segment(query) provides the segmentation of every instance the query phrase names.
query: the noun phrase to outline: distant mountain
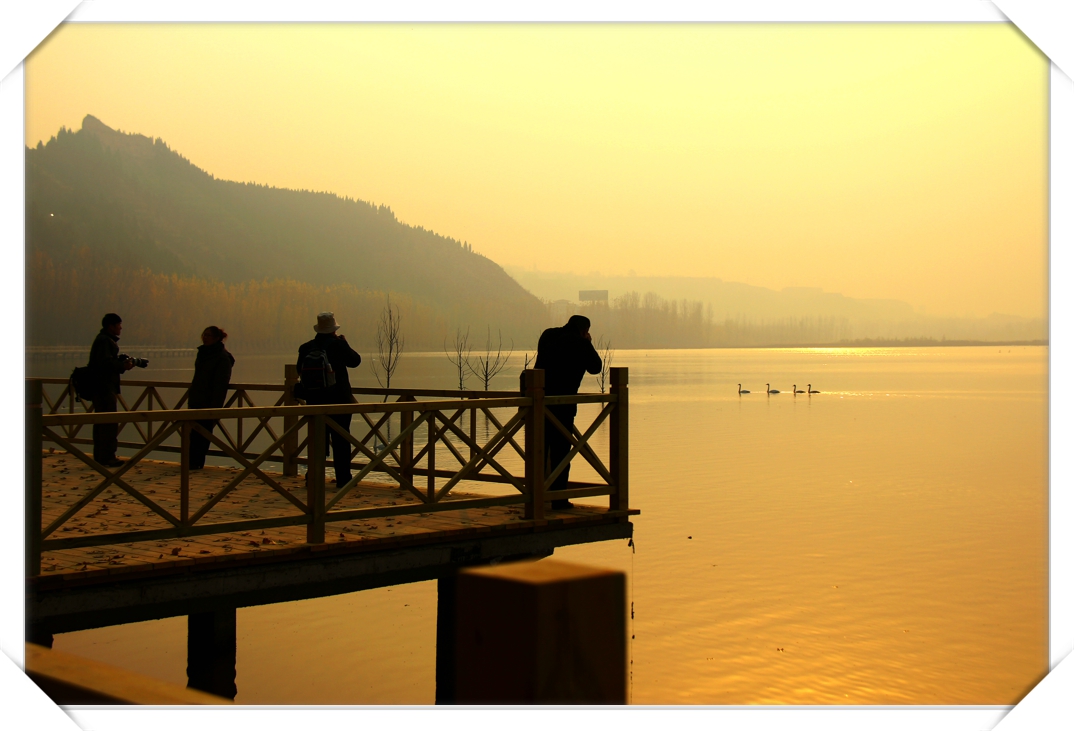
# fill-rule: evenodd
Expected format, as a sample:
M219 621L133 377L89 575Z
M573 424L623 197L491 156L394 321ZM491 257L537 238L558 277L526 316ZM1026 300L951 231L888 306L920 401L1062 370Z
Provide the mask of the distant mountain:
M57 267L83 265L88 255L96 264L215 280L227 284L269 279L289 279L321 286L349 284L362 289L398 292L433 308L448 321L489 323L506 334L539 332L547 313L538 299L526 291L498 265L459 241L398 221L389 208L322 192L300 191L216 179L169 148L162 139L114 131L93 116L86 116L79 132L62 129L56 137L26 152L28 254L45 253Z
M711 277L604 276L599 274L582 275L534 271L508 267L507 272L530 292L546 300L566 299L577 302L581 290L608 290L610 299L632 292L652 292L666 299L685 299L702 302L712 307L712 315L718 319L740 317L760 319L775 319L789 317L843 317L851 319L898 320L914 318L912 305L897 300L875 299L856 299L810 287L790 287L780 291Z
M476 346L499 337L521 349L532 347L544 326L562 323L572 311L591 314L595 331L623 347L711 347L835 342L854 338L1029 340L1047 338L1047 321L1002 316L940 319L917 315L907 303L890 300L859 300L813 288L789 288L779 291L711 278L574 275L513 270L509 273L462 242L398 221L390 208L322 192L298 191L220 180L190 163L161 140L116 131L89 115L78 132L63 129L47 143L26 150L27 343L40 346L75 344L91 338L104 311L131 315L124 332L131 343L188 347L204 326L215 322L232 329L232 345L265 351L289 350L308 336L317 310L334 308L355 341L373 344L385 293L399 306L410 349L438 350L459 326L472 329ZM577 300L582 289L609 289L611 305L546 306L541 300Z
M776 290L709 277L667 277L586 275L534 271L510 267L506 270L527 290L546 301L565 300L578 302L582 290L608 290L610 304L631 292L643 295L650 292L665 300L699 302L715 323L732 321L752 332L732 341L750 344L791 344L811 342L835 342L842 339L882 338L894 339L917 338L984 340L1043 340L1048 338L1048 324L1045 319L1020 317L995 313L984 318L934 317L917 313L907 302L885 299L857 299L811 287L792 287ZM818 323L823 323L822 332L817 332Z

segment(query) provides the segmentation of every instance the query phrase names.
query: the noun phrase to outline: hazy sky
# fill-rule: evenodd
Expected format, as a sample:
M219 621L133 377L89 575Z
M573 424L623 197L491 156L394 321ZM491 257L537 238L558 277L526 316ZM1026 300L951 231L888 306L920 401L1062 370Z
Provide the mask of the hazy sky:
M1047 305L1047 60L1012 26L1004 24L333 25L77 24L61 26L26 62L27 144L50 138L62 125L77 129L88 112L114 128L161 138L195 164L221 178L327 191L390 205L400 219L459 239L501 264L583 273L713 276L767 287L814 286L852 296L903 299L928 314L1045 314Z

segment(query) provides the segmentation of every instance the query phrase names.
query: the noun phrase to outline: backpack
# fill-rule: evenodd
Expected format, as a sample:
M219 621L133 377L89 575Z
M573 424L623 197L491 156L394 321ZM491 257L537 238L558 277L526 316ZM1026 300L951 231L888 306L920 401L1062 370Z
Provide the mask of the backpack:
M336 380L334 371L328 359L327 354L323 349L315 348L305 355L301 362L300 373L300 382L304 391L308 393L317 392L335 386Z
M70 378L70 385L76 396L83 401L92 401L95 389L95 380L94 375L89 366L82 366L73 368Z

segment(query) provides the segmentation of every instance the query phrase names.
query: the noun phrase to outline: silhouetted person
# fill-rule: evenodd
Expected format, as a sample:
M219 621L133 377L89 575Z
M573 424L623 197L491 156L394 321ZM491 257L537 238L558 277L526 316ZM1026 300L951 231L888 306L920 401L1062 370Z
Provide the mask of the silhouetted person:
M545 370L545 395L577 395L584 373L599 374L602 367L602 361L592 344L589 332L590 320L582 315L573 315L563 327L545 329L540 338L534 368ZM545 424L545 448L547 467L546 475L556 468L571 449L570 442L562 432L546 419ZM572 428L577 411L576 404L548 406L549 411L569 432ZM551 491L567 489L570 467L569 463L550 487ZM569 500L552 500L552 509L567 509L573 507Z
M361 362L361 356L349 346L344 336L337 333L339 327L332 312L322 312L317 316L316 337L300 346L297 365L301 388L300 397L311 405L354 403L347 369L358 367ZM351 443L341 434L326 425L326 457L331 446L337 489L351 480ZM351 414L337 414L326 416L349 433Z
M202 343L197 350L194 376L190 386L188 398L188 407L192 409L211 408L223 408L235 359L223 344L228 334L216 326L208 326L201 335ZM196 431L192 431L190 435L189 469L200 469L204 467L206 455L210 445L210 440ZM197 422L211 434L218 420L200 420Z
M102 319L102 328L92 344L88 363L94 383L92 400L95 413L117 412L117 399L120 392L120 374L134 367L134 362L128 358L120 358L118 342L122 329L122 320L118 314L108 313ZM94 460L103 466L116 467L124 463L117 458L119 424L93 424Z

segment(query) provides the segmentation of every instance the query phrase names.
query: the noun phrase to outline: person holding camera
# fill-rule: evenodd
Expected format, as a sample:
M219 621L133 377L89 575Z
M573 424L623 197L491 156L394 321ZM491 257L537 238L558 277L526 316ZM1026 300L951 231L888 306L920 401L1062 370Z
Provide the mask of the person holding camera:
M590 318L580 315L572 315L564 326L546 329L540 336L534 368L545 370L545 394L549 396L577 394L585 373L598 374L602 368L602 360L592 343ZM545 451L547 470L554 470L571 451L571 441L546 418L545 423ZM547 411L568 430L573 429L578 406L574 404L548 406ZM570 464L568 463L549 488L549 492L569 489ZM575 507L568 499L551 499L552 510L564 510Z
M223 408L235 360L233 356L225 347L223 341L228 337L226 332L216 326L208 326L201 335L202 345L197 348L194 376L188 392L188 407L192 409L215 408ZM203 469L211 441L205 436L193 430L190 435L189 464L190 469ZM198 424L211 434L218 420L198 420Z
M120 392L120 374L142 363L119 352L118 342L122 329L122 320L118 314L108 313L102 319L102 328L92 344L88 364L94 383L92 400L95 413L117 412L117 397ZM94 424L92 430L94 447L93 452L94 460L103 466L116 467L124 463L117 458L119 424Z

